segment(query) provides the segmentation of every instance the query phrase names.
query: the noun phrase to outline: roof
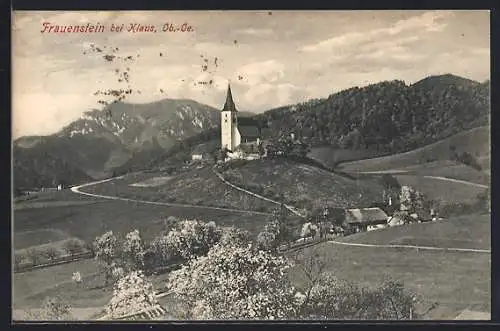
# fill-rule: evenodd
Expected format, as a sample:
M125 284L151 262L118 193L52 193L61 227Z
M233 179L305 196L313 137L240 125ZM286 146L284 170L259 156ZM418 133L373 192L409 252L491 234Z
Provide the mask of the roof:
M241 138L259 138L260 136L260 131L258 127L257 126L239 125L238 124L238 129L240 133Z
M227 93L226 100L223 108L222 111L226 111L237 112L237 110L232 97L231 89L229 83Z
M347 223L362 223L383 222L387 222L388 215L381 209L376 207L374 208L352 209L346 209L346 219Z
M473 311L466 309L465 308L457 317L456 315L455 320L491 320L491 313L485 312Z

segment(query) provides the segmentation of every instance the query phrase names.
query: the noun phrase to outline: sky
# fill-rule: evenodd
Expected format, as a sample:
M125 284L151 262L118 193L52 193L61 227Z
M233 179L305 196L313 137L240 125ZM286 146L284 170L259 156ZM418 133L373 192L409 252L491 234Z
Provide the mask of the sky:
M102 97L94 95L96 91L126 86L117 81L115 69L129 68L129 82L134 92L124 101L136 103L145 103L168 98L191 99L221 109L229 81L237 108L242 111L261 112L271 108L327 96L338 91L355 86L363 86L385 80L403 80L410 84L428 76L450 73L478 81L488 80L490 76L490 24L488 11L275 11L271 12L231 11L163 12L159 11L123 12L66 12L18 11L13 13L12 42L12 71L13 137L52 134L81 116L87 110L103 107L96 102ZM103 25L105 32L43 33L45 22L47 26ZM105 61L102 53L91 52L91 45L104 49L117 48L116 56L140 55L133 62ZM131 24L156 27L156 32L138 32L126 31ZM163 32L163 26L168 23L175 27L190 26L193 31ZM124 27L122 32L109 31L112 24Z

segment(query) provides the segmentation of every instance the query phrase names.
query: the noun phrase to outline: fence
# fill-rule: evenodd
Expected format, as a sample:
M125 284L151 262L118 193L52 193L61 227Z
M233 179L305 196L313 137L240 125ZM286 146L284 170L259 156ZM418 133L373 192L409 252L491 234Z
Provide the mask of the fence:
M32 265L14 266L14 273L25 272L49 267L78 261L84 259L89 259L94 257L93 252L89 251L72 255L65 255L51 261L52 262L36 265Z

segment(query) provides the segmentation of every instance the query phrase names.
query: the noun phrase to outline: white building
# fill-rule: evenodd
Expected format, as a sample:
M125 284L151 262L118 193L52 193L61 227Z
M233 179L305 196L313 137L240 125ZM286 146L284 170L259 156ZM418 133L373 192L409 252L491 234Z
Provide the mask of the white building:
M228 85L226 100L223 108L221 112L221 148L229 150L231 155L237 156L235 153L239 147L243 147L245 154L249 154L248 147L253 147L254 151L261 141L263 133L263 130L268 129L267 125L259 124L254 120L248 117L243 117L238 120L238 112L234 103L230 86Z

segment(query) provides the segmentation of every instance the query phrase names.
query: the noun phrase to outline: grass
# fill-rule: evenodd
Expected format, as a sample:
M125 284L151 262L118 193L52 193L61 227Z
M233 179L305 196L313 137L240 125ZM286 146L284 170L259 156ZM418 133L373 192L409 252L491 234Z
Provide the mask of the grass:
M64 299L69 298L76 300L70 302L74 307L88 307L84 301L81 305L79 297L73 298L74 294L65 290L69 285L73 283L71 279L73 273L79 271L83 279L83 284L87 284L92 287L95 281L89 283L89 279L95 279L94 275L100 272L97 262L92 259L86 259L71 263L53 266L51 267L13 274L12 279L13 303L13 308L28 308L39 307L46 296L50 296L61 295ZM100 290L100 296L102 296L102 290Z
M248 162L240 167L226 171L222 174L231 182L237 185L243 185L252 191L259 190L263 196L276 195L278 200L281 194L285 202L298 207L306 207L310 204L316 206L329 205L337 207L369 207L381 200L383 188L376 180L369 179L365 180L353 180L312 166L281 159L263 159Z
M45 244L49 243L56 242L67 239L69 237L68 234L60 230L54 229L39 229L37 230L28 231L20 232L15 232L13 240L14 248L16 250Z
M159 206L123 201L104 201L90 206L70 206L20 210L14 212L14 234L49 228L67 233L68 237L77 237L88 243L93 241L95 237L111 230L120 235L124 235L137 228L145 240L150 240L161 232L164 228L163 220L170 216L192 219L198 219L208 221L212 220L218 224L225 226L235 225L246 229L254 233L259 231L265 222L265 216L252 214L242 214L229 211L176 207ZM36 245L40 240L35 237L25 236L23 245L27 247Z
M308 252L314 249L323 256L327 262L327 270L333 272L337 277L374 287L387 277L404 282L405 286L422 297L427 304L438 303L438 308L430 312L428 318L437 319L451 318L464 309L483 311L491 311L491 254L442 251L426 251L420 250L343 246L325 242L313 248L307 248L303 251ZM458 246L464 248L485 248L489 246L489 218L485 216L459 218L431 224L422 223L407 227L390 228L346 237L346 241L362 243L384 243L399 242L423 245L432 244L441 247ZM304 286L304 277L299 269L295 269L289 275L297 286Z
M372 152L363 150L352 150L339 148L331 146L323 146L321 147L313 147L309 153L308 152L308 157L321 163L330 168L335 168L339 163L353 161L362 160L367 158L376 156L376 154Z
M177 174L167 181L162 185L153 187L136 187L130 185L156 177L161 177L167 175L160 171L129 175L126 176L122 179L104 183L84 188L83 191L98 194L117 196L141 200L197 205L265 212L271 212L276 206L273 204L248 195L232 188L223 183L212 171L211 167L207 167L200 169L192 168Z
M476 201L477 195L484 192L485 188L454 182L422 177L417 175L393 175L401 185L408 185L420 191L426 195L428 199L441 201L443 203L468 202L468 203Z
M339 169L346 172L361 172L400 169L418 164L423 164L435 161L445 161L450 159L451 153L451 146L456 147L456 153L468 152L477 159L483 161L481 165L486 169L490 169L487 166L490 147L489 136L489 126L484 126L459 133L435 143L407 152L387 156L339 164Z
M405 167L401 169L410 174L433 176L438 176L473 182L474 183L485 185L490 185L491 181L491 175L483 171L479 171L469 166L453 161L435 161L428 163Z
M371 244L400 244L441 247L456 248L491 249L491 214L485 215L471 215L455 217L435 222L411 224L407 225L388 228L376 231L360 233L344 237L341 241L347 242Z

